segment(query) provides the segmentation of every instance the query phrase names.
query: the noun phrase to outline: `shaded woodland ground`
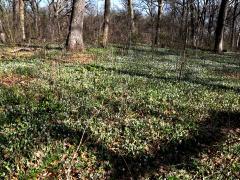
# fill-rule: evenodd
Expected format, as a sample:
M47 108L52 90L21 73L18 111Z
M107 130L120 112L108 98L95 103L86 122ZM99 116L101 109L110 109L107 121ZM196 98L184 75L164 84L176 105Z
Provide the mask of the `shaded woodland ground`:
M206 51L186 49L186 58L182 58L182 51L167 49L152 49L146 46L137 46L130 49L124 49L113 45L107 49L95 48L88 48L84 54L72 54L53 47L43 49L39 47L28 51L17 48L1 46L0 75L0 177L14 179L52 178L109 179L214 179L236 179L240 177L240 95L240 55L236 53L214 54Z

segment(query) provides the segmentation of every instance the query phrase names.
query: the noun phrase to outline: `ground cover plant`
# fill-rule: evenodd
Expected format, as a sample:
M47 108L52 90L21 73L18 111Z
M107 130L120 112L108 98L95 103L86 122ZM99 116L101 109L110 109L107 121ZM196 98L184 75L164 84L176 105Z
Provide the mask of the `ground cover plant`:
M187 49L185 58L182 58L182 52L177 50L163 49L152 49L148 47L137 47L126 49L117 46L113 46L107 49L95 48L89 48L84 55L72 55L58 49L40 50L34 53L22 53L20 57L7 52L6 47L1 47L2 53L0 63L0 178L32 179L49 178L64 179L68 178L83 179L217 179L236 179L240 177L240 95L240 55L235 53L227 53L219 55L204 51Z

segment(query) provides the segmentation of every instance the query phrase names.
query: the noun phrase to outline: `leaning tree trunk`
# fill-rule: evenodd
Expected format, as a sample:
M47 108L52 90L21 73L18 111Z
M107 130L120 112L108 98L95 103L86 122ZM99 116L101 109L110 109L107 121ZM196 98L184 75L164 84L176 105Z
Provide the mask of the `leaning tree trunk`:
M103 24L102 37L100 44L102 47L106 47L106 46L108 42L109 35L109 31L110 15L110 6L111 8L110 0L105 0L104 15L104 20Z
M217 25L215 33L215 42L214 51L220 53L223 51L223 42L224 30L225 16L226 18L227 6L228 0L222 0L220 7L217 23Z
M156 24L155 36L154 45L158 45L159 41L158 43L159 39L159 35L160 27L160 23L162 12L163 4L163 0L158 0L158 11L157 15Z
M85 2L84 0L74 0L73 3L73 7L72 11L70 24L69 28L69 32L67 40L66 45L67 50L74 51L79 50L77 51L82 51L84 50L83 35L83 22L84 18Z

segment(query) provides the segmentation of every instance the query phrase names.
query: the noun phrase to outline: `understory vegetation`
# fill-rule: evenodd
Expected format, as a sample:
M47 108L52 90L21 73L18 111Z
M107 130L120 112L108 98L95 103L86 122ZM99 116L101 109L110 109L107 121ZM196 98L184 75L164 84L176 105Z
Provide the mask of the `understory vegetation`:
M143 46L126 49L121 47L113 46L107 49L95 48L89 48L85 54L73 55L57 49L39 50L33 53L28 52L8 53L12 48L1 47L0 70L0 178L23 179L50 178L65 179L70 177L85 179L189 179L235 179L240 178L240 54L227 52L223 55L215 54L206 51L187 49L185 56L180 50L160 49L153 49Z

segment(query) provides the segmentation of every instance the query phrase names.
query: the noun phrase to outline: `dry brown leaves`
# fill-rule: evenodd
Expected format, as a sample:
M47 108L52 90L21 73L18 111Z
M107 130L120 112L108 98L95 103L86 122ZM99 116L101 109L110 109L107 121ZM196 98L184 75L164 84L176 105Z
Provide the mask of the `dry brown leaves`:
M38 49L30 48L14 47L5 47L0 49L0 60L2 59L7 60L5 59L17 58L15 57L20 58L28 58L33 56L40 50Z
M229 71L219 70L215 70L216 75L221 76L228 78L235 79L240 79L240 72L236 71Z
M41 54L42 49L40 48L36 48L18 47L4 47L0 49L0 60L5 60L15 58L20 58L24 59L26 58L30 58L36 55ZM74 63L87 64L91 62L95 59L93 55L85 53L68 53L63 55L59 55L61 54L61 51L59 51L58 55L57 55L51 59L49 60L52 60L58 63Z
M224 73L224 75L230 78L236 79L240 79L240 72L227 72L229 73Z
M29 77L13 74L12 75L8 75L0 76L0 85L5 85L3 86L10 87L16 85L20 85L25 86L29 84L29 83L34 79Z
M74 63L87 64L91 63L94 59L94 56L89 54L81 53L74 53L61 57L63 58L58 58L58 62L67 63Z

